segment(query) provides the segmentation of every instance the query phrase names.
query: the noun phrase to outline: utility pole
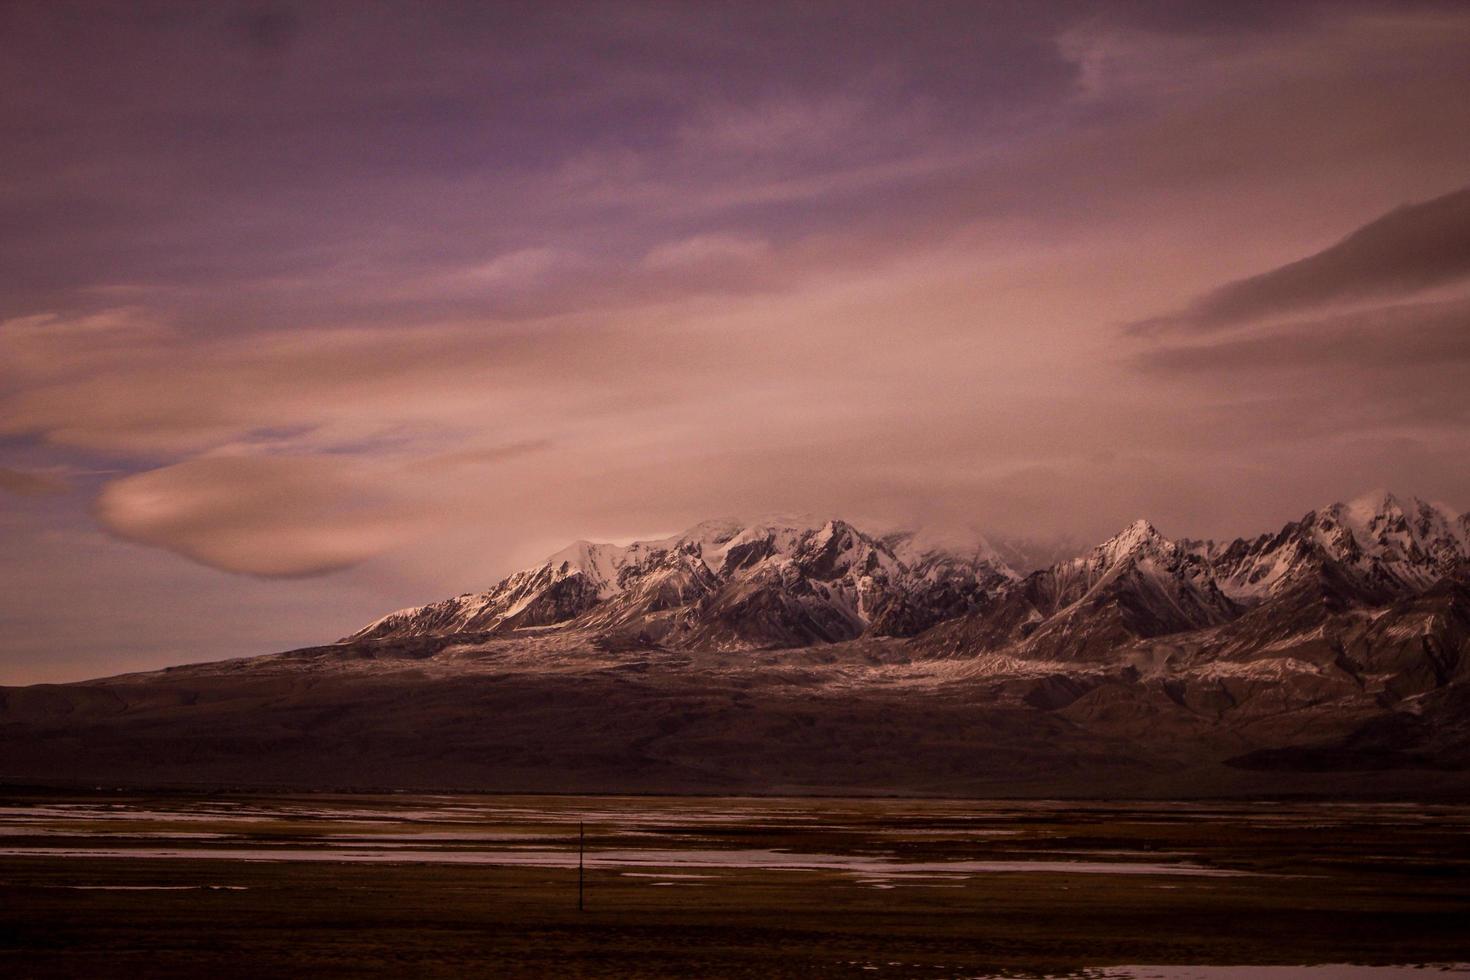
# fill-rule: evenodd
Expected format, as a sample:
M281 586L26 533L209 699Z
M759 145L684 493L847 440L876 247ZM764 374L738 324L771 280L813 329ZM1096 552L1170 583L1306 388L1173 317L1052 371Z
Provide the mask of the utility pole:
M578 901L578 912L584 911L584 863L585 841L585 822L579 822Z

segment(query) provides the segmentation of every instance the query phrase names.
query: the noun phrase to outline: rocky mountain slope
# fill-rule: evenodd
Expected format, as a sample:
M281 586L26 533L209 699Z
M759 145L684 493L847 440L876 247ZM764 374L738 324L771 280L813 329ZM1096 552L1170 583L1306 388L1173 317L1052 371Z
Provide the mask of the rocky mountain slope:
M74 684L0 689L0 779L552 790L750 792L900 792L997 795L1470 794L1470 522L1445 508L1380 492L1310 512L1276 532L1225 543L1169 539L1144 520L1080 555L1020 576L983 545L956 548L912 534L872 535L842 521L711 522L664 540L617 546L580 543L486 590L393 614L336 644L302 651Z

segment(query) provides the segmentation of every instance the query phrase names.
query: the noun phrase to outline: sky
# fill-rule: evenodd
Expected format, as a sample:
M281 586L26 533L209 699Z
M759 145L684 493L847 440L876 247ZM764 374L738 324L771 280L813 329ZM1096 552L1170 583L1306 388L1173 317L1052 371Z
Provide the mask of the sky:
M798 511L871 524L974 528L996 537L1098 541L1142 515L1170 536L1252 535L1376 486L1470 508L1470 6L1460 3L750 3L82 3L0 0L0 684L62 681L330 642L389 610L485 587L575 539L622 540L668 534L707 518Z

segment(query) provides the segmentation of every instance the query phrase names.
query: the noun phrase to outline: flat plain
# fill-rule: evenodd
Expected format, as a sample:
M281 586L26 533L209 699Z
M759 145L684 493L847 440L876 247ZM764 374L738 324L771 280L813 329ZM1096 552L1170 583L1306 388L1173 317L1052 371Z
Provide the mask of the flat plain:
M1140 803L862 799L360 795L146 795L119 791L72 795L11 790L0 798L0 972L7 976L271 976L291 975L747 977L1222 976L1208 967L1318 966L1306 975L1390 975L1409 967L1459 973L1470 952L1470 807L1405 803ZM578 911L578 828L586 828L585 909Z

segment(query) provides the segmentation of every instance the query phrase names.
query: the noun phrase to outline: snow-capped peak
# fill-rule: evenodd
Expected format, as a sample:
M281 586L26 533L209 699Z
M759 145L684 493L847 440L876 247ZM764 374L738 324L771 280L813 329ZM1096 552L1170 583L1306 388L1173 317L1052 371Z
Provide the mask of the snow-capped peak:
M1054 566L1045 572L1053 584L1058 600L1066 602L1079 600L1093 590L1133 570L1147 573L1152 577L1171 578L1179 550L1172 542L1162 536L1150 522L1141 518L1086 554Z
M551 568L553 572L561 575L582 572L601 584L609 584L615 582L618 570L626 557L629 549L614 545L580 540L547 558L542 564Z
M1415 497L1400 497L1386 490L1376 490L1344 504L1335 504L1318 512L1316 526L1318 540L1337 560L1359 565L1366 561L1385 562L1398 567L1395 574L1422 576L1416 569L1427 567L1439 573L1470 556L1466 546L1465 524L1453 510L1432 504Z
M1169 552L1174 551L1174 544L1162 535L1148 520L1140 518L1129 525L1116 535L1094 549L1092 559L1110 567L1131 558L1146 554Z
M1447 507L1377 489L1344 503L1336 503L1314 510L1274 535L1263 535L1252 541L1239 540L1223 548L1204 547L1225 592L1241 602L1255 603L1305 580L1315 581L1324 562L1334 565L1366 595L1384 597L1428 587L1470 557L1466 536L1470 524Z

